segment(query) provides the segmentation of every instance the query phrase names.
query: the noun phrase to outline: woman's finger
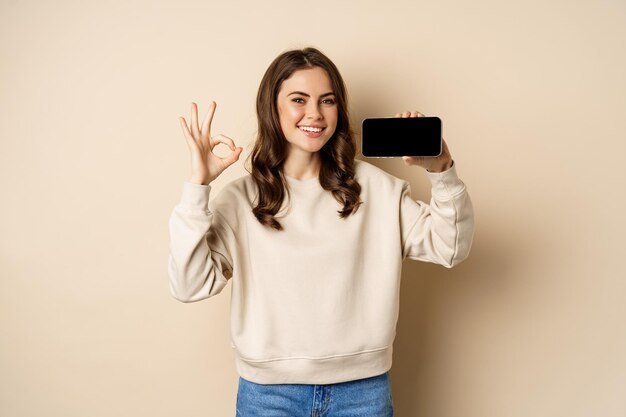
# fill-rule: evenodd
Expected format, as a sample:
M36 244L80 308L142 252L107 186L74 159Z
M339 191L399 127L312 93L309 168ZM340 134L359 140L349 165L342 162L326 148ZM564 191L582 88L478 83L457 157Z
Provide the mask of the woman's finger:
M204 120L203 123L201 131L203 137L208 138L206 137L210 137L210 131L212 119L216 108L216 102L212 100L208 110L207 115Z
M238 160L240 155L243 150L243 148L239 147L240 148L235 148L232 153L231 153L227 156L223 158L222 159L226 166L227 167L231 165Z
M231 150L235 150L235 145L233 139L230 138L222 134L219 134L211 138L215 144L219 143L223 143L231 148Z
M198 123L198 118L197 107L196 103L192 102L191 107L191 132L196 140L200 139L200 133Z
M186 136L189 134L189 130L186 122L184 118L185 117L180 116L179 119L180 124L184 135Z
M179 119L183 133L188 144L191 147L195 142L190 132L186 122L184 118L183 117L179 117Z
M403 112L397 113L393 116L396 117L401 117L405 118L412 117L424 117L426 116L418 111L405 111Z

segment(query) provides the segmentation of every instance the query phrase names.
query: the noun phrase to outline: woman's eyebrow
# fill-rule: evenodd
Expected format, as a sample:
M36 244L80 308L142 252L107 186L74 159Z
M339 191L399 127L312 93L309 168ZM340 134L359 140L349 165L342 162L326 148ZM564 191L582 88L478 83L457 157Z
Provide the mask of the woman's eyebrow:
M287 96L294 94L299 94L308 97L310 97L310 95L300 91L294 91L290 93ZM319 96L321 97L325 97L330 95L334 95L334 93L332 92L328 92Z

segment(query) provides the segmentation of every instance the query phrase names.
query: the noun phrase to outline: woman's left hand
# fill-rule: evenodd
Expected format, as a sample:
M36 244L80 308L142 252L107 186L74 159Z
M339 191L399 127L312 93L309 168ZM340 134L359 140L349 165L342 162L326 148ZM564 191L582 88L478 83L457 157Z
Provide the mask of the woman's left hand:
M405 156L402 157L406 165L418 165L430 172L442 172L448 169L452 166L452 158L446 143L442 137L442 151L440 155L436 157L427 157ZM405 118L410 117L425 117L422 113L415 111L406 111L401 113L396 113L395 117L401 117Z

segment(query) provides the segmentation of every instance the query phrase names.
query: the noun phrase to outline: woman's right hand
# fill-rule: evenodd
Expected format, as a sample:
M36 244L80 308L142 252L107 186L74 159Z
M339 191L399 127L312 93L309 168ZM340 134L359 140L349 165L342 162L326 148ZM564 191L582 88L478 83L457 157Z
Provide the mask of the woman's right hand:
M196 103L192 102L191 111L191 132L183 116L179 118L191 155L192 175L190 181L199 184L205 185L210 183L222 173L227 168L238 160L243 148L241 147L236 147L233 140L221 134L211 137L210 132L211 123L216 106L216 102L212 101L205 119L200 130L198 123L198 113ZM212 152L214 148L218 143L222 143L230 147L233 152L226 157L221 158Z

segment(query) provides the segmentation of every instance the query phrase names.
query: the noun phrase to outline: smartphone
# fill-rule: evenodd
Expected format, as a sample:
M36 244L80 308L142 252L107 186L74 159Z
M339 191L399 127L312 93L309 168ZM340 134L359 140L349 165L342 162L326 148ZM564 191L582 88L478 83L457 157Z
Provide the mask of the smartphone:
M361 144L361 151L364 157L390 157L413 156L435 157L440 155L442 151L442 123L440 117L411 117L407 118L397 117L390 117L386 118L367 118L362 121Z

